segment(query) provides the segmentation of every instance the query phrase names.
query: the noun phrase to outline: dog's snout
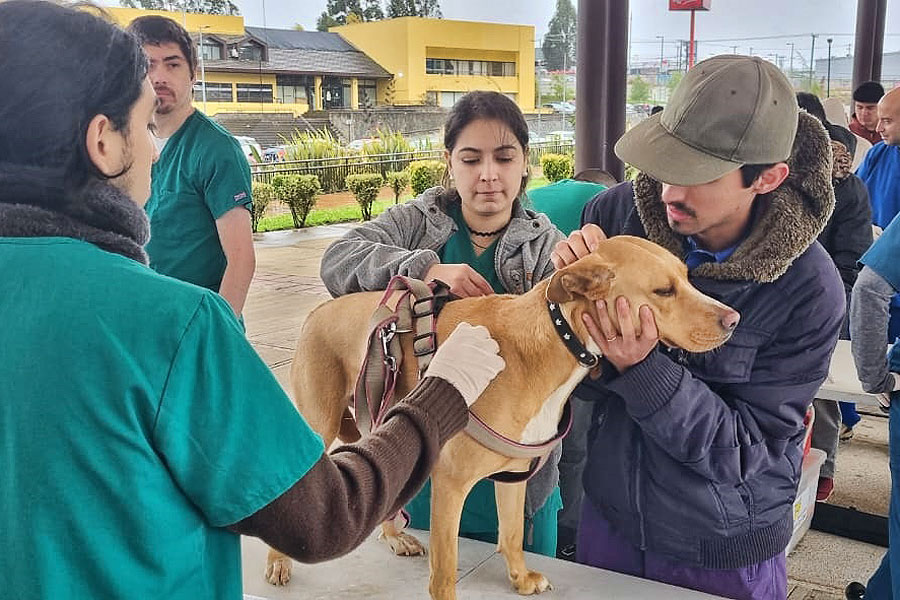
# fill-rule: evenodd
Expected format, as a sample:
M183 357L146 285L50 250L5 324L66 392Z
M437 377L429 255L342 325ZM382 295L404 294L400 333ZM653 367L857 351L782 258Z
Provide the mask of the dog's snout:
M721 324L724 329L729 332L734 330L737 326L740 320L740 315L737 311L729 310L721 317Z

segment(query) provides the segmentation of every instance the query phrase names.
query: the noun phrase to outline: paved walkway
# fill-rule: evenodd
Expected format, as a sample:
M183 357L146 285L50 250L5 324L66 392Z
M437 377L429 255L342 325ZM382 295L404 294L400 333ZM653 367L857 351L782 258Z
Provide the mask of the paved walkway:
M290 364L303 320L310 310L330 297L319 277L319 262L325 247L353 225L333 225L296 231L274 232L256 235L257 271L249 293L244 315L249 339L284 387L288 390ZM842 588L852 579L864 581L879 563L884 549L810 530L788 559L790 600L843 600ZM841 444L833 502L886 515L890 483L887 454L887 419L867 416L855 429L856 435L851 442Z

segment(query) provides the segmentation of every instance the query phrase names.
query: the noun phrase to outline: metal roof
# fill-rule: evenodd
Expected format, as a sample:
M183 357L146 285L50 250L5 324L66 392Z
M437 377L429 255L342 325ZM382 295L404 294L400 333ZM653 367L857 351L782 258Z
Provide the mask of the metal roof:
M376 78L390 78L391 74L363 53L358 51L346 52L288 49L281 49L270 46L268 52L268 61L259 62L243 60L209 60L204 63L207 70L223 71L280 73L285 74L310 74Z
M246 32L268 44L270 48L301 50L311 50L341 52L358 52L358 50L337 33L313 31L304 31L251 27L245 27Z

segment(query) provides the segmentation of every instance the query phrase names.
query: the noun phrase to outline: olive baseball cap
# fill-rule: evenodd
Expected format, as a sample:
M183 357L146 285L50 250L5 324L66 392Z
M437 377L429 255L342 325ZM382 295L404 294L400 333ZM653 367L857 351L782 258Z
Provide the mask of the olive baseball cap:
M796 133L799 110L792 85L774 64L756 57L721 55L700 62L687 72L663 111L646 119L625 133L615 146L615 152L623 160L660 182L686 186L708 183L746 164L769 164L786 161L790 155Z

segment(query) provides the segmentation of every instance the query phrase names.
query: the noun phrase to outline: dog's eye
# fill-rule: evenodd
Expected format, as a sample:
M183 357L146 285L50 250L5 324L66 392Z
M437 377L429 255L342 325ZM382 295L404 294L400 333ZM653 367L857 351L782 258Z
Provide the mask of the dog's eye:
M666 297L675 296L675 290L674 286L668 286L670 287L656 289L653 293L659 296Z

